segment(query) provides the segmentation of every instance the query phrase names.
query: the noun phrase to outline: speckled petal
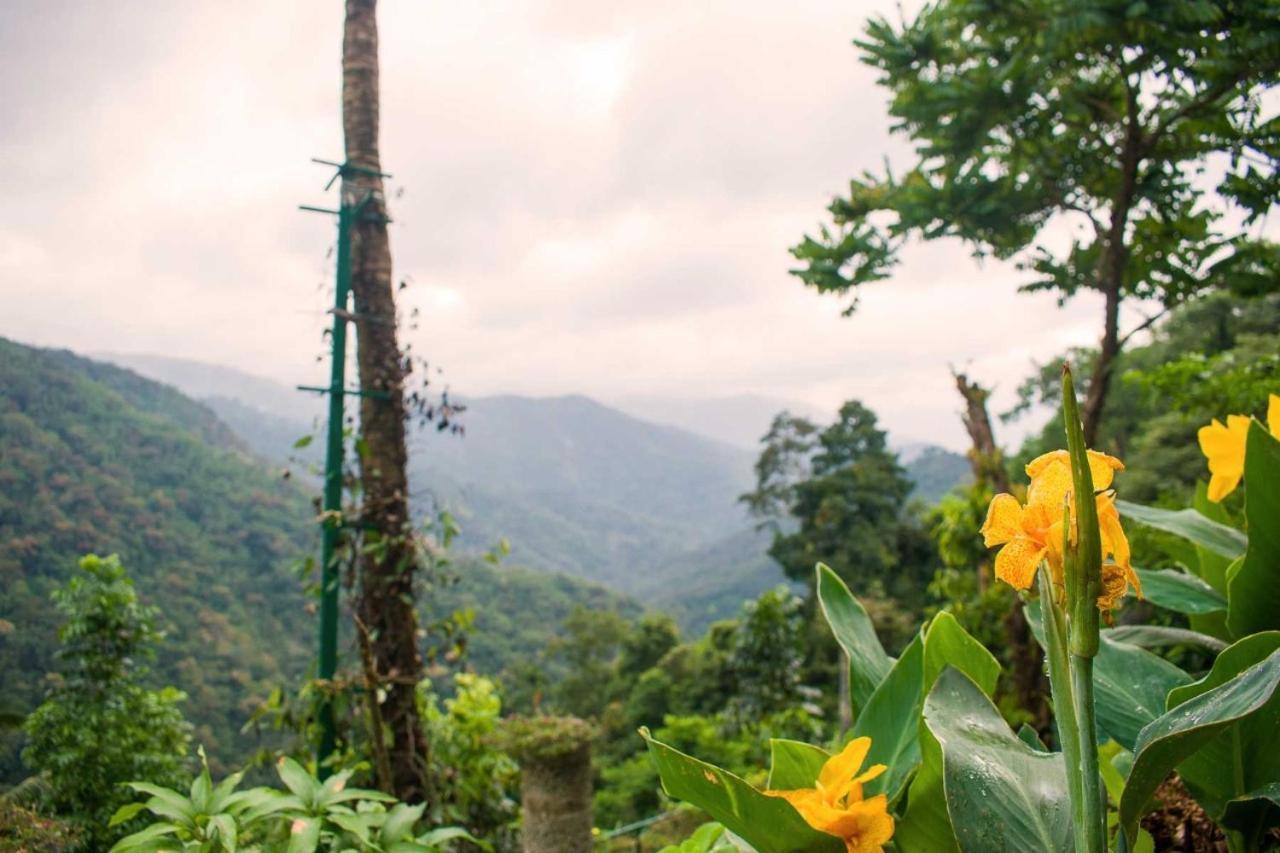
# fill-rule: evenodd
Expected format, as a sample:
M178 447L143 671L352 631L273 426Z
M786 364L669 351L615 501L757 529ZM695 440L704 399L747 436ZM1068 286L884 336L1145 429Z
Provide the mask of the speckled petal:
M1044 546L1026 537L1017 537L1002 547L997 554L995 562L995 573L997 578L1020 590L1029 589L1040 561L1045 557L1046 551Z

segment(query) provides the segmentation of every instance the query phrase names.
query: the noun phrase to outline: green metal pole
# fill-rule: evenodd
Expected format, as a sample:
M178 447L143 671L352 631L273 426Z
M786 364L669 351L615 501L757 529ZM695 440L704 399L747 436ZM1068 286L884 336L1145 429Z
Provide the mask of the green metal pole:
M331 341L332 349L323 505L321 570L322 574L319 627L319 653L318 678L331 681L336 672L339 580L335 554L341 532L344 402L347 312L351 282L351 227L354 210L343 202L338 211L339 220L334 311ZM321 779L329 775L325 762L334 752L336 745L335 717L332 699L325 697L320 708L321 737L317 755L317 769Z

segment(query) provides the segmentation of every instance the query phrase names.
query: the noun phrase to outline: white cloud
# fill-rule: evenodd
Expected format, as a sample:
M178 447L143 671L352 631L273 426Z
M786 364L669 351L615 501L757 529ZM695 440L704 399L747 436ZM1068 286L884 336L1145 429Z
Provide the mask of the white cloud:
M850 44L868 13L897 13L891 0L816 0L787 4L495 0L451 5L382 0L383 166L395 174L392 242L404 313L419 311L411 341L461 392L588 393L612 399L629 393L770 394L833 410L844 398L861 397L896 433L964 445L948 365L968 366L1006 402L1031 361L1094 338L1098 307L1086 298L1060 311L1049 297L1016 294L1020 277L1004 264L978 265L955 243L912 247L894 281L868 288L853 319L840 318L841 301L820 298L789 275L788 247L819 222L828 199L858 171L904 155L905 144L889 137L884 96ZM295 205L326 202L319 190L328 175L307 160L341 151L339 104L340 7L303 2L210 4L194 0L125 4L16 0L0 43L0 155L22 165L0 217L0 335L77 349L150 351L225 363L292 382L315 378L334 224Z

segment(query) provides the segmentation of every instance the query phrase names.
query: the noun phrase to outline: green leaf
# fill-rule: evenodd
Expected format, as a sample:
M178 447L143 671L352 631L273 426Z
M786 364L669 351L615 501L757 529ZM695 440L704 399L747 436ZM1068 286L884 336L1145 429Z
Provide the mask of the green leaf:
M215 829L218 837L227 853L236 853L238 840L236 823L233 817L227 814L216 814L210 818L210 826Z
M1170 710L1216 687L1223 685L1246 669L1264 660L1280 646L1280 631L1266 631L1246 637L1223 650L1216 658L1209 672L1198 680L1171 690L1166 698L1166 709Z
M1098 727L1125 748L1131 751L1141 729L1165 712L1166 697L1171 689L1191 682L1191 677L1170 662L1135 645L1116 641L1108 630L1101 633L1098 653L1094 660L1095 709ZM1041 648L1045 647L1039 602L1029 602L1026 609L1028 623Z
M489 842L476 838L460 827L441 827L428 832L418 838L418 843L434 849L449 841L464 840L484 850L491 850L492 846Z
M964 673L980 687L983 693L989 696L993 693L1000 673L999 663L989 651L963 628L951 613L943 611L935 616L930 623L925 636L923 670L923 694L927 695L936 680L947 666L953 667Z
M1120 808L1121 825L1131 844L1136 836L1137 824L1157 787L1172 770L1182 765L1225 733L1239 744L1238 733L1230 731L1242 722L1260 716L1268 723L1267 740L1260 744L1249 745L1251 751L1276 752L1273 741L1277 714L1280 710L1280 651L1274 651L1265 659L1228 681L1177 706L1145 727L1138 738L1133 767L1128 777ZM1245 793L1242 789L1218 792L1228 797ZM1184 775L1190 787L1192 780Z
M309 434L299 437L293 444L293 449L299 449L304 448L311 444L314 438L315 437Z
M922 631L915 637L871 696L855 724L852 733L853 737L870 737L872 742L867 761L868 766L879 763L887 765L888 771L864 785L867 796L885 792L891 803L896 801L921 759L917 732L923 699L923 670L924 636Z
M942 749L946 806L961 850L967 853L1000 853L1004 851L1073 851L1073 839L1067 777L1061 754L1035 751L1016 737L977 684L957 670L948 669L940 675L924 704L924 721Z
M835 572L820 562L816 568L816 584L818 599L824 616L837 642L844 651L850 666L850 698L855 715L860 713L876 688L892 668L893 660L884 650L875 632L873 624L865 609Z
M395 841L404 839L410 836L415 825L421 818L426 804L411 805L400 803L389 811L379 833L379 838L384 845Z
M1149 602L1172 611L1184 614L1207 614L1226 610L1227 600L1224 596L1200 578L1185 572L1174 570L1153 570L1135 569L1142 585L1143 597Z
M1233 559L1219 555L1201 546L1191 546L1192 552L1191 558L1184 564L1225 599L1228 590L1227 575ZM1226 623L1226 610L1208 614L1189 614L1190 627L1194 630L1228 641L1232 639ZM1197 484L1193 507L1201 514L1213 521L1230 526L1231 519L1223 506L1208 499L1206 483L1202 481Z
M1230 800L1225 807L1223 816L1220 821L1224 827L1244 833L1246 837L1255 838L1259 836L1262 830L1280 824L1280 781L1266 784L1248 793Z
M287 756L282 756L277 762L276 766L277 772L281 780L285 785L307 807L313 803L320 788L319 784L298 762Z
M291 822L287 853L314 853L319 844L321 829L321 820L317 818L297 818Z
M146 803L139 802L124 805L117 809L111 818L108 825L110 827L115 827L134 818L142 811L147 808Z
M196 813L191 801L176 791L153 784L142 782L128 782L127 786L142 793L150 794L151 798L147 802L147 808L155 814L188 824L194 819Z
M789 790L814 787L822 767L831 754L816 746L788 739L771 739L771 768L766 787L772 790Z
M833 836L817 832L783 799L767 796L733 774L684 754L652 738L646 728L640 732L646 741L661 778L664 791L673 798L686 801L700 808L762 853L800 853L804 851L842 853L846 845Z
M167 823L156 823L138 832L125 837L116 843L111 849L111 853L124 853L135 850L144 849L152 849L156 840L176 833L179 828L175 825Z
M1144 506L1117 499L1116 505L1122 516L1151 527L1177 535L1222 557L1234 559L1244 554L1247 541L1246 537L1237 530L1209 519L1193 509L1185 509L1176 511Z
M1280 442L1255 420L1250 423L1245 460L1245 515L1249 534L1248 547L1243 562L1228 575L1228 627L1235 637L1242 637L1259 631L1280 628Z
M1050 751L1042 741L1037 731L1027 723L1023 723L1020 727L1017 733L1017 737L1030 748L1036 751L1043 752L1048 752Z
M919 768L909 787L907 811L899 823L896 835L899 848L904 850L953 851L958 849L944 795L943 758L940 744L923 721L923 700L919 710L911 716L920 755ZM964 673L988 695L993 692L999 673L999 664L983 646L970 636L949 613L943 612L934 617L924 634L920 697L927 695L937 679L948 666Z
M1215 637L1191 630L1162 626L1137 624L1139 625L1124 625L1111 629L1105 629L1103 634L1116 642L1125 643L1144 648L1157 648L1178 645L1198 646L1216 655L1227 647L1227 643Z
M240 771L224 778L214 789L211 796L209 811L213 813L221 812L226 810L229 799L244 776L244 771Z
M193 780L190 787L190 799L195 811L200 814L211 814L212 783L206 764Z

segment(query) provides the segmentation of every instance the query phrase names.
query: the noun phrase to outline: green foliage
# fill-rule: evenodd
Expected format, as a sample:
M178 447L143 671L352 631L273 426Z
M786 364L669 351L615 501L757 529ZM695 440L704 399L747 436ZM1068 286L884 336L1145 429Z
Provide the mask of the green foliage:
M112 819L113 826L149 811L155 818L143 829L123 839L112 848L113 853L140 853L162 849L178 849L216 853L233 853L238 848L307 853L318 850L423 853L440 850L450 840L464 838L487 848L460 828L448 827L423 832L418 829L425 805L410 806L380 792L348 786L352 771L343 771L321 782L291 758L281 758L275 768L284 790L262 787L237 791L244 773L231 774L214 786L202 751L202 769L187 793L147 783L128 783L135 791L149 795L149 799L123 806Z
M1154 300L1171 307L1212 286L1228 285L1246 294L1272 289L1280 264L1276 245L1239 227L1265 217L1280 193L1280 149L1261 94L1280 77L1276 56L1280 15L1273 3L1238 4L1229 0L1158 4L1108 3L1076 4L946 0L925 6L910 19L873 18L858 43L864 61L879 71L896 131L911 140L917 159L905 172L861 175L828 207L834 222L793 248L801 281L823 293L854 294L864 284L889 278L907 238L959 238L979 257L1014 259L1029 274L1024 290L1056 292L1061 301L1088 289L1105 295L1103 368L1122 347L1115 308L1126 299ZM1064 222L1074 226L1069 243L1057 238Z
M936 565L931 544L921 524L906 508L913 486L886 443L886 433L877 427L875 414L855 400L843 404L834 423L820 430L807 421L781 414L767 436L757 466L756 490L741 497L761 523L776 530L769 553L792 579L809 583L814 562L824 562L847 582L861 589L879 588L891 595L915 602Z
M496 684L489 678L461 672L454 677L454 695L442 702L426 689L420 700L433 769L432 778L441 780L430 814L434 822L464 827L477 837L490 838L510 834L518 813L517 800L518 768L507 754L495 747L493 739L499 727L502 705Z
M982 690L960 671L948 668L938 679L925 702L923 720L941 747L946 804L960 849L966 853L996 853L1000 851L1070 851L1074 849L1071 816L1063 806L1067 799L1067 779L1061 753L1049 753L1029 747L1014 735Z
M113 837L106 828L107 820L128 795L117 786L124 779L143 779L167 785L185 776L183 762L190 730L178 707L184 696L175 689L150 690L145 686L143 661L154 655L156 609L140 604L132 582L117 557L100 558L90 555L80 561L80 572L53 596L57 610L65 619L59 630L61 669L43 703L29 717L25 726L29 741L22 758L48 781L47 807L81 825L87 839L100 844Z
M781 711L796 703L800 696L800 667L803 657L803 622L801 601L783 587L765 593L745 605L729 663L736 689L728 710L731 717L738 719L756 718Z

